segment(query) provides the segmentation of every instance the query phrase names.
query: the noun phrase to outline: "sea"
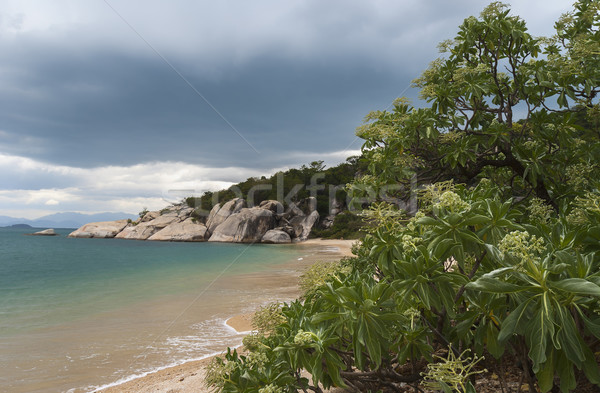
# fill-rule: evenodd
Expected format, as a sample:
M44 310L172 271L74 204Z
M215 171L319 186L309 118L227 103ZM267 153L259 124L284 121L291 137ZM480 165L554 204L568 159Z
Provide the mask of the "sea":
M302 258L304 248L293 246L256 245L213 243L182 243L105 239L76 239L66 237L71 230L57 230L58 236L26 236L32 229L0 228L0 392L20 393L25 392L92 392L109 385L117 384L165 367L203 358L223 351L225 347L240 345L243 336L224 323L229 317L253 310L274 300L290 300L295 296L294 261Z

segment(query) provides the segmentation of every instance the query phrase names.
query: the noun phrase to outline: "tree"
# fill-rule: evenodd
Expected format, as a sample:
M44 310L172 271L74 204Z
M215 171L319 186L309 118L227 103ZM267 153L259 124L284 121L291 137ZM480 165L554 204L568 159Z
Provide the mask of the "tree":
M435 61L414 84L421 89L421 97L432 105L427 108L412 108L405 99L396 101L392 112L383 111L370 113L357 134L365 140L363 152L371 161L371 172L381 174L377 180L384 183L403 181L416 174L422 183L453 179L473 185L480 177L490 177L502 183L510 182L521 197L532 193L557 209L561 202L577 195L576 182L597 182L599 175L600 146L598 129L585 129L575 122L578 116L597 120L600 113L597 97L600 75L600 33L598 29L598 3L594 1L577 2L574 13L563 16L556 25L557 35L549 39L535 38L530 35L523 20L510 14L506 6L500 3L493 3L483 11L480 18L470 17L460 26L457 38L442 43L440 47L446 56Z

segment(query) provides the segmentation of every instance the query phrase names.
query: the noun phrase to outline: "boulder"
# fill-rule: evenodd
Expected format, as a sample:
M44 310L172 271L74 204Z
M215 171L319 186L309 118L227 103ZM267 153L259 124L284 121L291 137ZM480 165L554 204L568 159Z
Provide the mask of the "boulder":
M207 220L206 225L208 232L212 234L216 227L222 223L232 214L240 212L246 205L245 199L240 198L235 198L222 205L222 207L217 208L218 204L214 206L209 215L209 219Z
M190 207L185 207L187 208L181 208L178 212L178 217L182 219L186 219L187 218L193 213L194 209Z
M194 222L195 219L189 218L185 220L186 221L173 223L165 227L152 235L147 239L153 241L180 241L189 242L206 241L205 237L207 229L205 225Z
M305 215L303 211L298 207L296 203L290 203L289 207L288 208L284 214L284 218L289 218L297 216L303 216Z
M138 221L141 222L148 222L157 218L160 216L160 212L158 211L152 211L147 213Z
M143 240L147 239L157 232L169 225L180 221L177 216L167 215L163 215L150 221L142 222L137 225L124 228L115 238L124 239Z
M36 236L56 236L58 235L55 231L54 229L47 229L45 230L44 230L29 234L29 235Z
M290 220L290 224L294 229L295 241L303 241L307 239L312 229L315 224L319 219L319 214L316 210L306 216L298 216L294 217Z
M338 202L336 198L334 198L330 205L330 210L329 214L332 216L334 216L342 212L342 204Z
M273 229L266 232L263 236L261 240L262 243L278 244L289 243L291 242L291 238L289 234L279 229Z
M123 220L100 222L89 223L84 225L78 229L70 233L67 237L78 238L113 238L123 230L128 224L127 220L123 219Z
M221 208L221 204L220 203L216 203L212 208L209 213L205 223L208 229L210 223L211 224L214 220L216 215Z
M291 237L295 237L295 231L293 226L289 225L289 223L286 225L284 225L276 228L274 229L278 229L286 233Z
M314 197L309 197L302 200L297 203L290 203L287 209L284 214L284 217L289 219L298 216L308 216L313 212L317 210L317 199Z
M228 216L225 221L215 228L209 240L211 242L231 242L248 243L259 242L267 231L273 228L275 220L273 212L269 210L258 207L252 208L244 208L239 212Z
M323 229L327 229L331 227L334 223L335 218L336 216L332 214L333 215L329 215L324 218L321 224L321 226Z
M259 207L265 209L270 210L274 213L277 214L283 214L284 212L284 206L279 201L273 200L265 200L259 204Z
M311 214L313 212L317 210L317 200L316 198L311 196L304 199L300 201L297 205L298 208L307 216Z

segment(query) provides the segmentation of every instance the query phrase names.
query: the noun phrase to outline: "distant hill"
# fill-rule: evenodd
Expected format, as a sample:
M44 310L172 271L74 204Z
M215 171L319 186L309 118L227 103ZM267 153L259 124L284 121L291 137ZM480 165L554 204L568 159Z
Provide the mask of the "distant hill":
M26 229L33 228L30 225L26 224L15 224L10 226L13 228L24 229Z
M37 228L77 228L87 223L101 221L110 221L122 219L131 219L135 220L139 216L120 212L110 212L91 214L87 214L71 212L66 212L62 213L57 213L41 217L33 220L21 218L17 218L6 216L0 216L0 226L28 225Z

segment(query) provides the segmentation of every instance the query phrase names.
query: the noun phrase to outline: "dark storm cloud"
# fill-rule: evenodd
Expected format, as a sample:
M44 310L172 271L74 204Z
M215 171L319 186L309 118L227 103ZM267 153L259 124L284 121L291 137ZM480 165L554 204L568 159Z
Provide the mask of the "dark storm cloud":
M425 22L434 5L421 3L397 15L398 25L385 8L359 3L333 5L311 2L293 6L295 15L282 17L282 23L291 18L297 24L295 32L285 25L270 27L272 36L255 32L259 27L249 24L240 27L269 42L238 42L218 29L213 37L224 41L220 50L210 43L206 53L176 54L155 31L170 31L165 27L149 30L141 20L134 19L144 40L158 42L151 49L126 26L120 33L136 50L126 50L115 41L112 45L98 44L85 25L80 38L75 31L69 31L59 39L26 34L3 44L6 56L1 69L0 118L5 137L0 137L0 146L5 153L24 155L53 163L85 167L108 165L129 165L140 162L176 160L211 166L246 165L261 168L286 165L286 151L328 152L343 149L355 140L354 130L368 111L385 107L401 93L435 55L435 44L424 46L423 42L454 35L456 20L444 18ZM153 49L164 55L173 65L226 119L221 118ZM18 143L15 135L31 137L39 143L34 148ZM441 14L452 9L450 5L435 5ZM235 31L229 34L243 41L245 31ZM224 20L225 25L239 18L229 14ZM417 93L411 90L404 94L414 97ZM399 12L393 6L389 12Z
M4 132L11 134L25 134L43 141L40 150L32 152L33 157L56 163L80 166L92 166L112 164L127 165L137 162L159 160L177 160L210 165L241 164L249 160L258 165L273 161L273 156L288 150L328 151L348 145L354 137L353 130L367 111L387 104L405 87L399 78L359 65L342 63L335 67L264 58L237 70L230 70L225 77L213 81L194 75L193 68L182 66L182 72L188 71L186 78L261 154L256 153L226 122L171 69L158 58L139 59L107 53L90 55L83 58L57 57L52 53L28 65L26 74L15 71L10 80L22 90L0 95L0 112ZM20 147L8 144L5 151L19 153Z

